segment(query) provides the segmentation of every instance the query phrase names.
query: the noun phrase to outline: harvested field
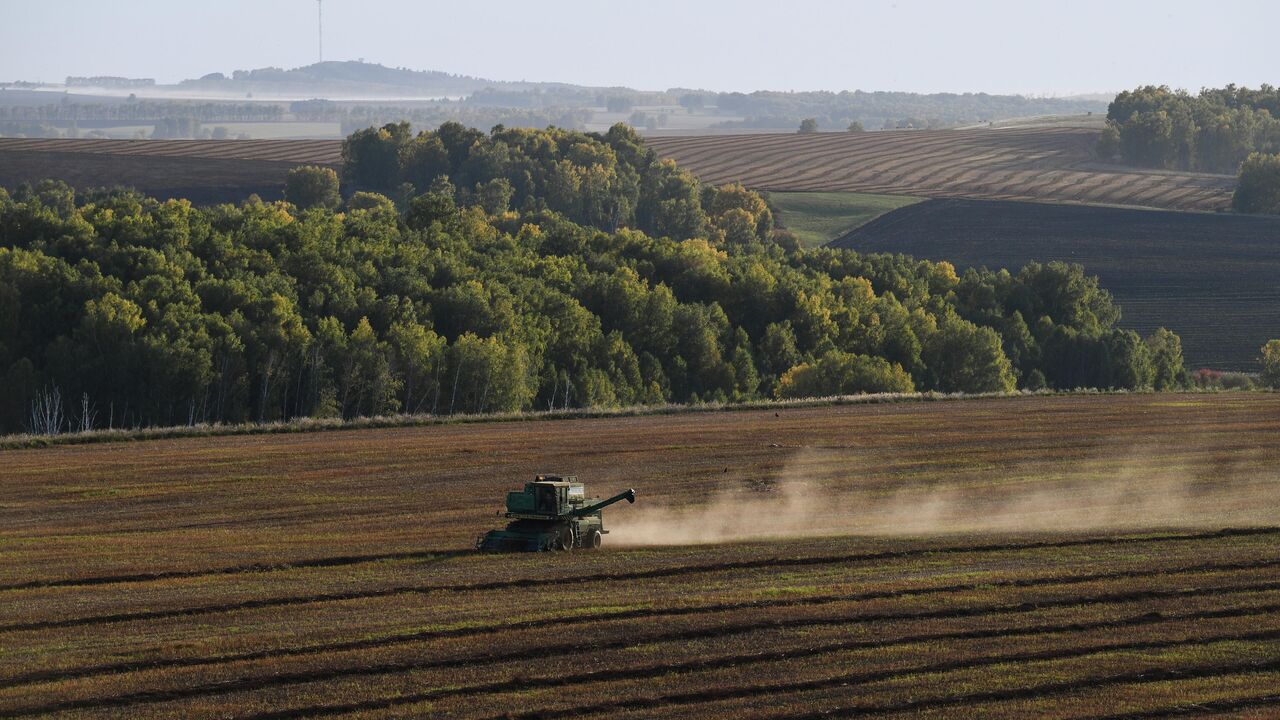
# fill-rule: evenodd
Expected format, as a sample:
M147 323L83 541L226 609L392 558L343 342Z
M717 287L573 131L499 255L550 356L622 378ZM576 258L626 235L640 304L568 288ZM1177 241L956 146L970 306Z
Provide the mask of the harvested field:
M1058 260L1079 263L1114 295L1122 310L1121 325L1147 334L1162 325L1180 334L1189 367L1255 371L1261 345L1280 334L1280 218L1003 202L934 200L893 211L831 243L865 252L892 252L951 262L958 267L1020 268L1029 262Z
M955 717L1161 717L1192 706L1245 714L1276 708L1280 666L1280 395L1237 394L1034 397L218 438L79 446L0 452L0 715L24 717L585 717ZM639 504L607 512L607 549L559 555L480 556L468 549L474 536L492 526L502 491L545 469L574 471L599 494L634 485Z
M47 178L61 179L78 188L126 186L163 199L184 198L199 204L241 201L254 193L268 200L281 199L288 170L302 164L339 165L340 142L331 140L246 140L224 141L47 139L0 139L0 187L14 187L24 182L35 183Z
M1220 210L1228 208L1236 178L1228 176L1140 170L1096 163L1092 154L1098 130L1075 127L1035 127L998 130L959 130L850 133L713 135L647 138L647 142L661 157L673 159L705 180L716 184L739 181L754 189L1002 199L1137 206L1184 210ZM131 185L166 198L186 193L196 202L220 201L237 192L235 182L242 184L241 198L252 192L278 198L288 168L302 164L337 165L340 161L340 140L251 140L243 141L0 139L0 187L57 176L81 187ZM200 178L212 172L217 180L201 186Z
M28 139L0 138L0 152L43 152L150 157L245 160L297 164L337 165L340 161L340 141L327 140L126 140L74 139Z
M738 181L751 188L779 191L847 191L878 194L1121 205L1183 210L1220 210L1228 208L1235 183L1234 177L1191 173L1153 172L1097 163L1092 153L1099 131L1091 129L1046 127L999 130L959 130L678 137L654 137L646 142L663 157L673 159L708 182L717 184Z

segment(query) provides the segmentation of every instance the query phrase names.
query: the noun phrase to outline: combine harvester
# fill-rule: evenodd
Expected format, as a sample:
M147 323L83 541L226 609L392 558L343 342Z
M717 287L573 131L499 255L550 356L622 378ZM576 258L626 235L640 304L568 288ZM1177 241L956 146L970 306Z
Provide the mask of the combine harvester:
M483 551L544 551L600 548L603 534L608 532L603 526L601 509L625 499L631 503L635 502L635 490L629 489L605 500L588 504L583 483L576 482L576 476L539 475L522 490L507 493L505 517L510 520L505 529L492 531L477 539L476 548Z

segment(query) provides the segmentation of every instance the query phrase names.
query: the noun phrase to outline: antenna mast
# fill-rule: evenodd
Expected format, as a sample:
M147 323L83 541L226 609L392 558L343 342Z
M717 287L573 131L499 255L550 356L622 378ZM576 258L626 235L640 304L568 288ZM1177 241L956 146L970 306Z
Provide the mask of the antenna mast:
M323 0L317 0L318 10L318 36L319 58L319 62L323 63Z

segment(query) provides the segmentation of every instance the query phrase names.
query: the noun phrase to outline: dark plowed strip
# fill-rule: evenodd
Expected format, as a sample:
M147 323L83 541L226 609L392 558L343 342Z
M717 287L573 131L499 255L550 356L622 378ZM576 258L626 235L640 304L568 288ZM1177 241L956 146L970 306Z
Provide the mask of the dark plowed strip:
M622 574L600 574L556 579L540 578L454 586L440 586L441 591L461 591L525 587L536 583L553 584L615 579L626 580L724 570L904 558L933 553L957 553L1068 547L1096 544L1119 544L1139 542L1178 541L1280 533L1280 527L1257 527L1253 528L1228 528L1216 531L1133 537L1102 537L1060 541L1044 541L966 546L957 546L854 555L764 559L744 562L685 566ZM472 551L438 550L307 559L275 563L259 563L221 568L32 581L9 585L0 585L0 591L145 582L213 576L284 571L307 568L328 567L406 559L442 559L471 555Z
M1012 663L1073 659L1100 653L1165 649L1209 644L1219 642L1273 640L1280 639L1280 631L1261 632L1204 638L1117 644L1072 650L1026 653L962 661L950 661L901 670L850 674L826 679L777 685L721 688L656 697L603 703L551 711L538 711L500 716L505 719L538 720L580 716L602 712L704 703L783 693L823 690L846 685L878 682L919 675ZM1013 689L988 691L949 697L832 709L799 715L787 715L792 720L822 720L833 717L880 716L885 714L987 702L1035 698L1121 684L1138 684L1239 674L1272 672L1280 669L1280 659L1269 662L1203 665L1180 669L1152 668L1138 672L1052 683ZM277 714L252 716L257 719L297 716Z
M1268 707L1280 707L1280 694L1268 694L1268 695L1208 701L1140 712L1100 716L1094 720L1144 720L1195 715L1199 716L1209 712L1236 712Z
M245 678L193 686L176 690L144 691L107 698L91 698L17 710L14 715L28 715L79 709L121 707L323 681L454 667L468 667L499 662L545 658L557 653L571 654L583 652L579 643L550 648L544 647L487 656L427 661L406 661L320 671L274 674L268 677ZM876 622L968 618L999 614L1024 613L1049 608L1122 602L1140 599L1217 595L1229 591L1223 587L1159 592L1149 591L1006 605L998 605L922 612L880 613L821 618L799 618L724 625L718 627L683 631L654 637L632 638L611 643L597 643L590 646L596 650L622 648L659 641L685 641L717 638L757 630L860 624ZM1206 617L1229 617L1256 614L1257 608L1245 607L1193 614ZM1147 614L1130 621L1121 621L1117 626L1164 622L1166 618L1155 614ZM1229 589L1234 592L1280 589L1280 581ZM977 635L981 637L1021 634L1016 630L1003 629ZM590 682L606 678L599 673L578 678L572 682ZM868 643L872 647L909 641L882 640ZM1104 622L1102 628L1113 624Z
M1220 642L1268 641L1280 639L1280 629L1248 633L1236 633L1206 637L1105 644L1081 648L1029 652L941 662L900 669L853 673L830 678L774 685L708 689L646 698L632 698L562 709L503 715L496 719L541 720L613 712L731 700L758 696L821 690L841 686L885 681L920 675L1014 663L1039 662L1074 659L1102 653L1154 650L1204 645ZM252 720L279 720L371 710L459 694L456 690L447 689L415 696L406 696L346 705L294 709L251 715ZM517 679L483 686L486 692L517 691L542 687L555 687L580 682L659 677L668 671L661 666L643 669L646 674L630 675L625 671L599 673L578 678L552 677L533 680ZM901 709L893 706L881 706L876 708L839 709L811 717L841 716L851 711L868 714L894 712ZM777 653L773 660L784 660L790 657L803 657L804 653ZM724 667L709 661L712 665L706 669L689 662L692 671ZM946 698L920 702L949 702L959 698ZM1155 669L1149 673L1169 673L1174 671ZM1280 670L1280 659L1272 664ZM1254 664L1244 666L1256 672Z
M1074 681L1059 682L1008 690L969 694L962 696L903 702L878 706L839 708L824 712L792 716L790 720L824 720L831 717L860 717L987 702L1036 698L1119 685L1139 685L1163 682L1275 672L1280 670L1280 660L1259 663L1209 664L1174 670L1159 668Z
M727 603L680 608L640 609L564 617L554 617L520 622L398 634L387 637L205 657L125 662L67 670L37 671L0 680L0 687L12 687L41 682L55 682L79 678L150 670L213 665L244 661L379 648L428 640L499 633L548 627L631 619L650 619L742 610L807 606L942 594L992 588L1024 588L1200 573L1260 569L1280 565L1280 559L1253 562L1209 564L1177 568L1163 568L1141 571L1120 571L1082 575L1033 578L850 594ZM523 659L524 654L513 656L486 656L465 660L471 662ZM559 649L543 647L540 652L581 652L580 644L567 644ZM775 626L771 623L766 625L739 625L735 633Z
M886 640L845 641L806 648L747 654L631 669L608 670L576 676L557 676L535 679L517 678L480 685L421 693L412 699L401 697L375 700L346 706L320 706L294 709L256 716L260 720L339 714L357 711L374 710L455 696L467 696L508 692L547 687L560 687L593 682L621 680L636 680L665 676L674 672L702 672L749 664L782 661L861 649L882 648L928 642L1015 637L1029 637L1038 635L1135 626L1177 621L1230 617L1239 610L1221 611L1173 617L1162 617L1150 614L1112 621L956 632L915 635ZM1238 616L1269 613L1271 608L1251 608Z
M0 626L0 632L24 631L202 615L242 610L440 592L475 592L601 582L638 580L725 571L893 560L933 555L963 554L1088 546L1101 546L1206 540L1249 535L1280 534L1280 527L1226 529L1212 532L1130 537L1104 537L1069 540L940 547L850 555L767 559L662 568L626 573L603 573L565 577L544 577L455 585L417 585L370 591L358 591L277 598L168 610L109 614L68 619L24 622Z
M260 563L222 568L182 571L169 571L80 578L70 578L51 580L38 580L0 586L0 592L36 589L150 582L224 575L263 573L313 568L325 568L387 561L444 559L473 554L468 551L421 551L319 558L277 563Z

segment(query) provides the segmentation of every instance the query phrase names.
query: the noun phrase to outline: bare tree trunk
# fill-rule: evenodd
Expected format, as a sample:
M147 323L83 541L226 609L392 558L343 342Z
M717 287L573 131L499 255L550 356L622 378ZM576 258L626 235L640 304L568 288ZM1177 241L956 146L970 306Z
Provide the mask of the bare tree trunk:
M273 350L268 353L266 361L262 370L262 379L259 402L259 417L258 422L261 423L265 421L265 411L267 407L270 377L275 358L275 351Z
M460 370L460 362L455 369L455 378L453 384L449 415L453 415L455 406Z
M435 363L433 384L434 388L431 411L431 415L436 415L438 408L438 402L440 394L440 371L442 363L438 360Z
M90 402L87 393L82 393L81 409L79 423L79 432L87 432L95 426L97 411Z
M343 419L348 419L347 410L350 394L354 369L354 364L349 361L344 371L343 378L343 384L340 414Z
M28 429L30 433L38 435L56 435L61 433L65 420L63 413L60 389L55 385L50 389L38 391L31 405L28 422Z

